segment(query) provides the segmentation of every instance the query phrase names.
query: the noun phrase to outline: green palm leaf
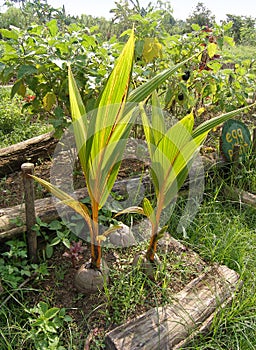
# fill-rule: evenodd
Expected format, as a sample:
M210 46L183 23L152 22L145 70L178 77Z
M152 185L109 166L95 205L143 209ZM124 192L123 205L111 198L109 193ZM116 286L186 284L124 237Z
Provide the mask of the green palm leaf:
M84 172L86 171L86 150L87 130L88 126L87 124L86 111L81 97L76 83L70 67L69 65L68 72L69 95L70 101L70 106L74 132L77 150L81 165Z
M162 189L164 198L163 203L163 208L167 206L173 199L173 191L176 186L177 191L180 186L180 179L185 180L188 169L189 164L191 160L196 154L199 150L200 146L204 141L209 131L206 132L187 142L184 146L179 152L173 164L167 172L169 176L165 180L164 185Z
M248 109L256 105L256 102L252 104L245 107L234 110L219 116L213 118L201 124L194 130L192 134L193 138L197 137L198 136L202 133L203 133L212 129L229 119L245 111L248 111Z
M87 223L90 228L91 226L91 220L89 211L85 204L82 203L76 200L71 196L66 193L57 187L53 185L47 181L37 177L38 176L30 175L33 179L37 181L42 185L50 192L61 201L59 204L65 204L67 205L78 213L84 218Z
M87 169L86 176L88 189L91 197L98 206L102 207L111 191L119 169L122 155L124 150L131 126L132 113L129 113L123 116L123 112L127 96L133 62L134 44L134 36L133 31L130 37L117 61L115 66L109 78L99 101L97 111L92 117L89 129L89 136L86 147L86 159Z
M166 132L166 129L164 117L162 109L160 105L160 102L156 92L154 91L152 94L152 130L154 137L154 145L157 146L160 141L162 137Z
M147 142L151 157L152 164L151 167L152 178L155 188L157 194L166 183L167 179L170 174L174 162L180 151L189 140L191 140L191 133L193 128L194 120L193 115L189 114L173 126L164 134L162 133L163 127L161 127L161 132L159 132L153 128L150 124L146 114L142 112L142 118ZM158 117L157 113L152 115L153 120ZM157 128L157 123L152 120L152 126L154 124ZM161 114L159 118L163 118Z
M200 52L177 64L170 68L165 70L154 77L147 82L132 91L129 95L127 102L130 102L127 107L127 111L133 108L133 104L136 103L144 101L146 98L162 84L175 72L184 65L194 58L200 55Z

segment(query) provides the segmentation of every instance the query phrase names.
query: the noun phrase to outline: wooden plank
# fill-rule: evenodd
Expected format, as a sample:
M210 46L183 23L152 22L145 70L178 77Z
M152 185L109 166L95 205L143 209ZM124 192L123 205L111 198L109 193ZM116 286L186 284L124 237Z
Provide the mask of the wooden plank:
M106 350L136 350L140 349L147 350L160 350L180 349L185 346L198 331L200 328L204 329L208 328L212 321L214 315L233 295L234 291L238 289L241 284L239 282L239 275L234 271L225 266L221 266L217 265L210 268L210 270L191 281L182 291L175 295L173 304L152 309L138 317L120 326L109 332L106 336Z
M28 256L31 262L34 263L38 262L37 257L37 234L33 228L36 223L35 206L34 180L28 175L34 175L34 163L23 163L21 167L23 178L24 191L25 207L26 224L27 234Z

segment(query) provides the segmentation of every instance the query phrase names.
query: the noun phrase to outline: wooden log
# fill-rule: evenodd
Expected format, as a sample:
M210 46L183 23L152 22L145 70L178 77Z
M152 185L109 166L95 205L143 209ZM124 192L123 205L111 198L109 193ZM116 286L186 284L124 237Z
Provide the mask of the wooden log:
M256 208L256 194L255 194L245 191L235 188L227 186L225 186L224 191L226 197L232 200L241 202L252 206Z
M138 317L122 325L107 333L106 338L106 350L136 350L140 349L147 350L160 350L180 349L187 345L194 336L198 334L199 329L201 333L211 324L214 314L219 311L224 304L232 298L233 294L241 285L239 281L239 275L234 271L225 266L221 266L217 265L212 267L209 271L192 280L183 290L175 295L173 304L152 309Z
M27 161L32 162L36 162L40 158L48 158L51 156L58 141L58 140L53 137L54 132L51 132L44 134L5 148L0 149L0 176L3 176L7 174L11 173L20 169L21 164Z
M18 235L26 231L25 207L24 202L22 205L18 205L10 208L0 209L0 240L10 238ZM47 197L47 198L35 200L35 210L36 216L40 218L44 222L48 223L55 219L59 217L56 207L56 202L53 201L52 197ZM147 189L150 187L150 180L148 176L142 179L140 178L133 178L126 180L117 181L113 188L113 192L120 194L125 194L127 191L127 185L133 183L135 184L141 182L143 186ZM86 188L83 188L73 192L78 200L88 197L88 192ZM75 213L67 205L66 207L66 214ZM19 224L17 221L18 218Z

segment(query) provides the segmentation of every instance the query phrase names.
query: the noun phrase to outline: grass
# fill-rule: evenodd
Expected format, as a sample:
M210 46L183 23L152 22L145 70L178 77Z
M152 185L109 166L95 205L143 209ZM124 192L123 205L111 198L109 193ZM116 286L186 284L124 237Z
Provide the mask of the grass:
M230 185L242 190L251 192L252 193L256 194L256 178L255 174L256 164L256 159L255 155L252 154L247 156L245 161L241 163L239 167L238 168L235 164L234 166L234 170L231 174L228 179Z
M23 98L16 96L12 99L10 97L10 91L11 91L9 87L0 87L0 148L3 148L42 134L52 130L52 126L51 126L46 122L38 120L32 121L32 116L27 113L26 111L22 111L22 107L24 103Z
M195 251L199 252L200 256L207 261L216 262L226 265L239 273L243 282L243 286L240 292L236 296L231 305L225 309L215 318L209 335L199 338L191 345L191 349L202 349L252 350L256 348L256 341L255 337L256 331L256 259L255 251L256 245L256 209L249 206L227 200L222 196L218 182L214 181L207 190L204 201L197 216L192 224L187 231L188 237L185 241L185 244L189 244ZM173 221L174 228L179 218L178 214L186 204L180 201L179 207L176 211L176 216ZM175 234L176 238L182 239L181 235ZM213 194L213 187L215 190Z
M232 60L232 61L236 61L236 59L239 59L239 61L248 60L254 61L256 52L255 46L249 45L235 45L237 46L223 48L225 49L223 51L223 56Z

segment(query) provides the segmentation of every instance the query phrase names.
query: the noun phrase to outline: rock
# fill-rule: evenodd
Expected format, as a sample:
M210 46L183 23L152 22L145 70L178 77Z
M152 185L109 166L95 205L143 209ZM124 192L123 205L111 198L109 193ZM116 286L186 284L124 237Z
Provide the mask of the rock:
M142 242L149 240L151 236L152 227L150 221L147 219L142 219L144 220L140 220L140 221L133 225L132 229L134 236L135 236L137 241Z

